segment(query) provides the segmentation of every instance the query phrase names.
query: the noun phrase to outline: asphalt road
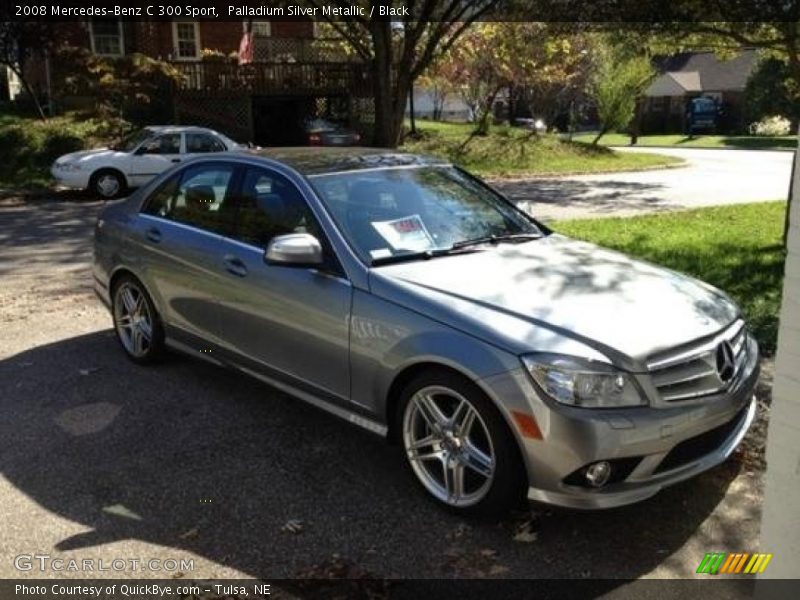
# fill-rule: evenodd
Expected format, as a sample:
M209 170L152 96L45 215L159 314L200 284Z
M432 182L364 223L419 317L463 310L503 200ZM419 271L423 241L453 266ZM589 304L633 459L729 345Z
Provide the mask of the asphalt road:
M493 521L466 521L439 509L416 488L397 451L381 440L264 385L177 355L154 369L136 366L125 358L110 330L110 318L90 292L91 230L100 202L24 202L0 200L0 577L82 577L85 572L17 572L13 559L20 554L46 554L59 558L192 559L195 567L183 577L373 576L378 577L590 577L691 576L706 551L747 551L757 548L762 482L760 473L738 457L700 477L670 489L639 505L605 512L576 512L540 509ZM163 572L134 571L128 566L125 573L146 577L164 576ZM513 539L520 530L528 534L526 543Z
M648 212L715 205L787 199L793 153L784 151L764 151L664 148L616 148L628 152L648 152L675 156L687 162L686 166L668 169L621 173L495 182L496 186L537 217L544 220L627 215Z

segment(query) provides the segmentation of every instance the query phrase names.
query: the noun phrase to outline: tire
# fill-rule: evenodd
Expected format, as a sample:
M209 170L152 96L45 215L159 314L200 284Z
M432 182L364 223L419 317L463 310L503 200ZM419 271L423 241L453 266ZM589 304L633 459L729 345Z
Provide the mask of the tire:
M115 334L127 356L137 364L147 364L155 362L162 358L165 352L164 331L161 320L149 295L142 284L134 276L124 275L114 284L111 295L112 301L112 315Z
M95 194L104 199L112 199L120 196L126 191L126 185L124 176L118 171L114 169L101 169L91 175L89 186L90 193Z
M406 463L417 481L431 498L451 511L464 516L499 516L522 504L524 497L525 481L523 464L515 439L497 408L474 383L450 371L432 369L420 373L407 384L401 394L396 417L400 440Z

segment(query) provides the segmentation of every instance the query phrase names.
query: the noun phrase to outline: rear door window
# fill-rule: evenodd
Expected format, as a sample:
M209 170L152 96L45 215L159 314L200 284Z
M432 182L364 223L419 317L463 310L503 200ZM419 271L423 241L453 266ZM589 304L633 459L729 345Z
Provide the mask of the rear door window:
M222 152L227 150L222 142L210 134L200 133L186 133L186 153L199 153Z
M142 212L192 226L207 231L229 236L233 231L235 221L234 208L229 194L234 177L235 166L222 164L192 166L163 184L146 201Z

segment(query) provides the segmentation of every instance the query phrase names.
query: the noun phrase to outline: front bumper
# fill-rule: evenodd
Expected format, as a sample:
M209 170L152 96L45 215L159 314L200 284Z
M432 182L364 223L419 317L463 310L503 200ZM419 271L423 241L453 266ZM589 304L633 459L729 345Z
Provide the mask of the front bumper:
M735 423L733 430L715 450L687 463L665 471L646 473L647 467L641 468L649 462L658 464L664 455L659 454L646 457L628 478L623 482L600 489L591 489L572 486L570 491L544 489L529 487L527 496L529 500L578 509L602 509L622 506L638 502L654 495L663 488L688 479L722 463L730 456L745 436L756 415L756 398L752 397L742 412L734 417Z
M84 171L68 171L52 166L50 172L57 186L73 189L85 189L88 187L89 179L89 174Z
M665 487L692 477L723 462L741 442L757 414L754 390L759 374L757 348L736 386L726 391L691 402L635 408L596 410L568 407L539 396L525 371L520 369L482 381L496 398L519 442L528 474L528 500L577 509L601 509L622 506L646 499ZM587 465L601 460L627 462L635 465L623 478L598 489L576 484L570 476ZM541 433L541 440L524 437L514 425L513 411L532 412Z

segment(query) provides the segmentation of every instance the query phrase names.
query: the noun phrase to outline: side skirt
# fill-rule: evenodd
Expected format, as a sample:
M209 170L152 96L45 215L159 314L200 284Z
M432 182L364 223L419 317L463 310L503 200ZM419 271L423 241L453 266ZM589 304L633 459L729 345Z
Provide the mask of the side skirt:
M381 437L387 437L388 427L375 420L361 408L323 391L304 381L227 350L215 347L211 353L201 352L195 348L209 346L208 342L201 341L193 335L173 327L166 327L166 345L179 352L205 361L218 366L234 369L259 380L277 389L297 398Z

